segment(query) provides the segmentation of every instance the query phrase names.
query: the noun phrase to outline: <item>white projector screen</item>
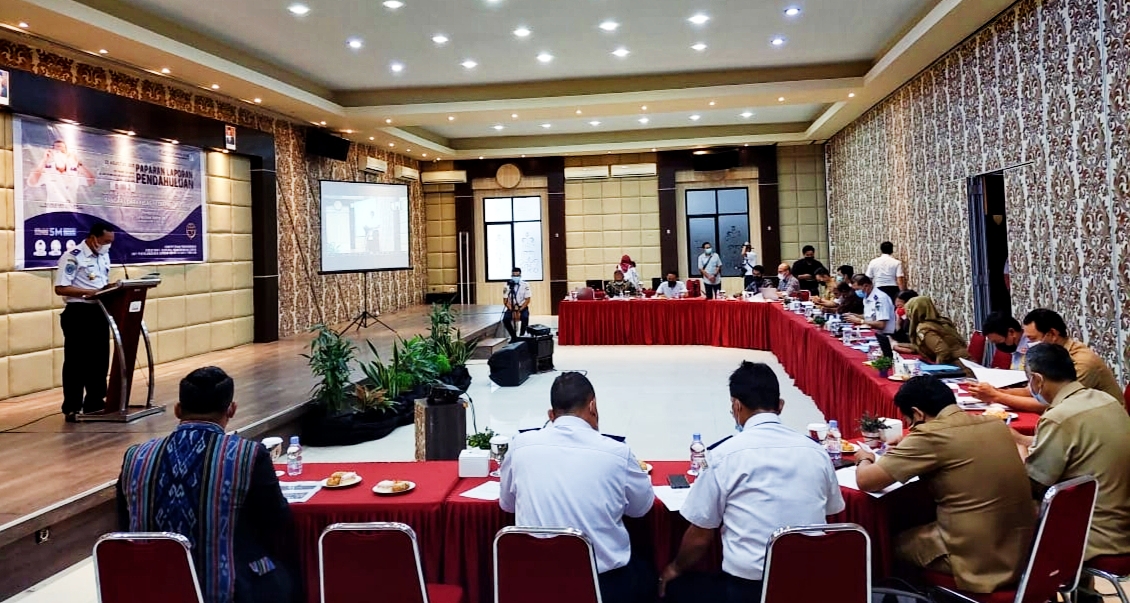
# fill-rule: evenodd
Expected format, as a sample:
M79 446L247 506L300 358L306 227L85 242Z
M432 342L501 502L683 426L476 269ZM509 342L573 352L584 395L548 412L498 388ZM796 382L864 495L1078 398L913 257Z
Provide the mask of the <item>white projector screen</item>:
M321 181L321 272L326 273L410 269L409 195L407 184L381 184L333 181Z

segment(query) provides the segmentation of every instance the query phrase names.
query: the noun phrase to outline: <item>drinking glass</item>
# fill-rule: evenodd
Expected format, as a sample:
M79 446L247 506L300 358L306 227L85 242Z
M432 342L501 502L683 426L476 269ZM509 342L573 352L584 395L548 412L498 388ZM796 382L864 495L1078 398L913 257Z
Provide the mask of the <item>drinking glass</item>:
M495 435L490 439L491 451L491 460L496 463L494 470L489 473L490 477L500 477L500 466L508 450L509 442L509 437L502 435Z

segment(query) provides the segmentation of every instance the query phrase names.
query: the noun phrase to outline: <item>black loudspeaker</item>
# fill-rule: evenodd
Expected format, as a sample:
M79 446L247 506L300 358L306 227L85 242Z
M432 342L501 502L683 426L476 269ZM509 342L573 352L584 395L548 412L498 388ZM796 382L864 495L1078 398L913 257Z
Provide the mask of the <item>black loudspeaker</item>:
M313 129L306 130L305 154L342 161L347 159L351 144L349 140L333 135L321 130Z
M532 337L538 338L539 337L546 337L551 336L551 329L547 326L539 324L529 325L526 332Z
M523 340L509 344L492 354L488 362L490 369L490 379L498 385L507 387L518 386L525 382L533 371L534 363L528 348L527 341Z

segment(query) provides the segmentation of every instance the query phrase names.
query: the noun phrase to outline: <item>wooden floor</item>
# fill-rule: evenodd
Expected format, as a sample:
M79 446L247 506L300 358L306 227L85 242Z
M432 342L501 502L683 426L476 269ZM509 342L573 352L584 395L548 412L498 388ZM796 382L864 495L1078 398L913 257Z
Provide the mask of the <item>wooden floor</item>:
M25 522L28 518L99 493L104 499L108 484L116 479L124 451L130 445L169 433L177 423L172 411L180 378L197 367L214 365L225 369L235 380L238 411L228 428L250 434L305 403L314 382L300 353L305 352L311 338L307 333L271 343L247 345L155 366L155 403L168 405L168 412L125 424L109 423L66 424L60 412L61 389L0 401L0 545L4 539L4 531ZM494 332L502 312L502 306L463 306L457 326L466 338ZM429 306L416 306L381 318L404 338L427 333ZM378 324L348 335L359 344L359 359L371 356L364 339L371 340L383 358L388 358L396 335ZM134 388L134 403L144 400L147 373L138 370Z

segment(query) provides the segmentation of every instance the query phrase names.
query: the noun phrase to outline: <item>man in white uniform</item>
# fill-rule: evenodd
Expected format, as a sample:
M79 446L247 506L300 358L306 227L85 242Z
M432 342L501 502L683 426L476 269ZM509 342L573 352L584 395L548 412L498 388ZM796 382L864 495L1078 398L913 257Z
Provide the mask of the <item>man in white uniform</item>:
M702 244L702 252L698 259L698 265L700 273L702 277L703 288L707 299L714 299L717 293L721 288L721 281L722 261L714 252L711 243L707 242Z
M666 280L656 289L656 296L671 299L680 299L686 297L687 291L685 284L678 280L677 274L673 271L669 271L666 276Z
M845 315L845 319L850 323L867 327L879 333L890 335L898 329L894 305L890 297L883 291L877 288L869 277L862 274L858 274L852 277L851 285L855 295L864 300L864 311L862 316L854 314Z
M69 153L65 141L55 141L52 149L46 151L43 160L28 176L27 183L28 187L46 187L48 203L58 204L74 210L78 204L78 187L94 185L95 175L87 169L78 158Z
M865 273L874 283L876 287L885 293L891 299L895 299L901 291L907 288L906 280L901 261L892 257L894 249L894 244L888 241L881 244L881 255L870 262L867 267Z
M601 435L598 429L599 416L593 386L582 373L566 371L556 379L551 388L550 424L541 430L523 433L514 438L500 468L500 506L505 511L515 513L517 526L578 529L593 542L602 600L611 603L634 603L654 598L655 570L639 556L633 555L623 516L642 517L651 509L655 498L651 480L626 444Z
M521 322L521 335L525 336L529 323L529 312L528 308L531 298L531 291L529 285L521 279L521 270L518 266L512 269L512 278L505 284L503 301L506 308L502 321L512 341L517 338L514 323Z
M783 425L778 417L783 405L776 375L768 365L746 361L730 377L731 412L740 433L716 446L709 458L709 465L697 478L680 512L690 523L675 560L661 573L659 594L676 603L734 603L760 600L766 548L772 533L783 527L825 523L827 517L845 509L834 468L821 444ZM722 574L715 576L687 574L713 547L714 530L720 528L723 548Z
M66 421L75 423L79 411L87 414L104 411L109 363L109 328L103 312L91 295L109 285L110 258L109 252L115 234L108 224L97 222L92 226L86 239L59 259L54 292L63 297L66 305L61 317L61 325L64 336L64 363L62 368L63 396L62 412Z

